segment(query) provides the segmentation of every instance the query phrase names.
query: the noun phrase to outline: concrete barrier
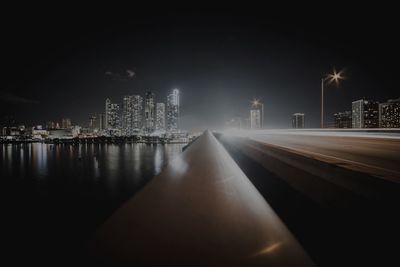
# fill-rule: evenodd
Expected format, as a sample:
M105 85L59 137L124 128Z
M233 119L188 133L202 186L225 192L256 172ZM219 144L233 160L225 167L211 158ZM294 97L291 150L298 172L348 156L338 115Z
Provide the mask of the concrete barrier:
M210 132L207 131L179 156L168 164L161 174L157 176L101 226L92 243L92 251L99 260L115 266L285 266L314 266L313 262L267 203L221 145Z

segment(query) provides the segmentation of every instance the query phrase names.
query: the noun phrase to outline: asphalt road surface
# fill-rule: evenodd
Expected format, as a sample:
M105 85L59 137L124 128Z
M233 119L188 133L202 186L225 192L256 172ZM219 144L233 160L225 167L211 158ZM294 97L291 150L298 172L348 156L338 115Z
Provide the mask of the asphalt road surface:
M342 167L357 171L363 172L370 175L382 178L395 182L400 183L400 135L396 134L355 132L315 131L271 130L261 130L259 131L237 131L224 133L248 138L266 144L279 147L309 157L326 162L339 165Z

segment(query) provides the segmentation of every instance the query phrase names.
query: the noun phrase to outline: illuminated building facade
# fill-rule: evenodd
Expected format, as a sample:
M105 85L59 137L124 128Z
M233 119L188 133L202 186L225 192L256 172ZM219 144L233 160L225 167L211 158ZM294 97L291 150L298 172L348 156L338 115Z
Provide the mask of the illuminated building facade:
M261 113L260 109L251 109L250 112L250 128L253 129L261 129Z
M343 112L339 112L334 114L334 127L337 128L352 128L352 111L345 111Z
M106 99L105 112L105 127L106 129L115 130L120 128L120 119L119 112L120 108L118 104L112 103L110 99Z
M292 117L292 128L299 129L305 128L305 114L303 113L294 113Z
M166 127L165 122L165 104L163 103L157 103L156 106L156 130L159 131L165 131Z
M400 128L400 98L396 99L393 99L389 100L385 103L380 103L379 106L379 127L382 128Z
M180 93L178 89L174 89L171 94L168 95L167 100L167 117L166 115L167 121L167 131L170 132L175 132L179 130L179 119L180 113L179 115L180 99Z
M142 129L143 98L138 95L133 95L131 96L124 96L123 101L122 131L123 135L127 135L128 136L140 133Z
M71 120L68 118L63 118L62 121L61 128L66 129L70 128L71 126Z
M148 133L152 133L155 129L155 104L154 93L150 92L147 92L145 98L144 114L145 120L145 132Z
M352 102L352 128L379 128L379 102L363 99Z

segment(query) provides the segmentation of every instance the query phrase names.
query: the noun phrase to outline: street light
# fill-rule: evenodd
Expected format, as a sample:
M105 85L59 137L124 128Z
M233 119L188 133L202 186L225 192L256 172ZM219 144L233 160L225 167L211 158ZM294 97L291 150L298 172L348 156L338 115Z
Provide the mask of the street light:
M327 75L321 79L321 128L324 128L324 87L326 80L328 83L328 85L332 83L333 82L335 82L336 85L339 85L340 80L344 80L344 78L342 75L344 71L345 70L342 70L338 72L334 68L333 73Z
M252 107L258 108L258 106L261 106L261 123L260 127L263 128L264 120L264 104L259 101L261 100L257 99L254 99L252 102Z

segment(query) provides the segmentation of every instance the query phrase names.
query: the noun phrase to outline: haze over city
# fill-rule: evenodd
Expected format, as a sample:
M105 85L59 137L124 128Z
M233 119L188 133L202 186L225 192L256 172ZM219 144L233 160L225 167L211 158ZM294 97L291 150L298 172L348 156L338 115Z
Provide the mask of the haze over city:
M84 11L76 13L73 21L67 19L68 15L59 13L46 13L39 16L26 12L15 14L13 28L6 29L4 34L5 46L4 65L9 67L3 73L5 78L1 96L1 114L14 116L19 123L32 124L43 124L47 121L67 117L77 124L86 125L90 114L101 113L106 97L120 103L124 95L142 94L152 90L157 98L164 99L173 87L181 90L181 120L183 129L191 130L209 128L218 128L231 118L248 114L250 101L256 98L261 99L265 105L265 128L291 128L291 114L298 112L306 113L307 127L319 127L320 89L320 78L334 68L345 69L346 80L338 87L333 87L326 91L326 117L332 122L334 113L351 109L351 102L365 97L383 102L398 97L398 89L393 86L398 68L396 61L398 55L395 18L389 15L379 19L373 19L381 12L363 13L348 9L340 9L339 13L327 9L324 14L318 15L311 11L307 20L301 19L304 15L289 12L285 17L268 13L244 11L189 10L129 12L107 19L102 12L91 14L90 19ZM23 17L31 23L21 22Z

